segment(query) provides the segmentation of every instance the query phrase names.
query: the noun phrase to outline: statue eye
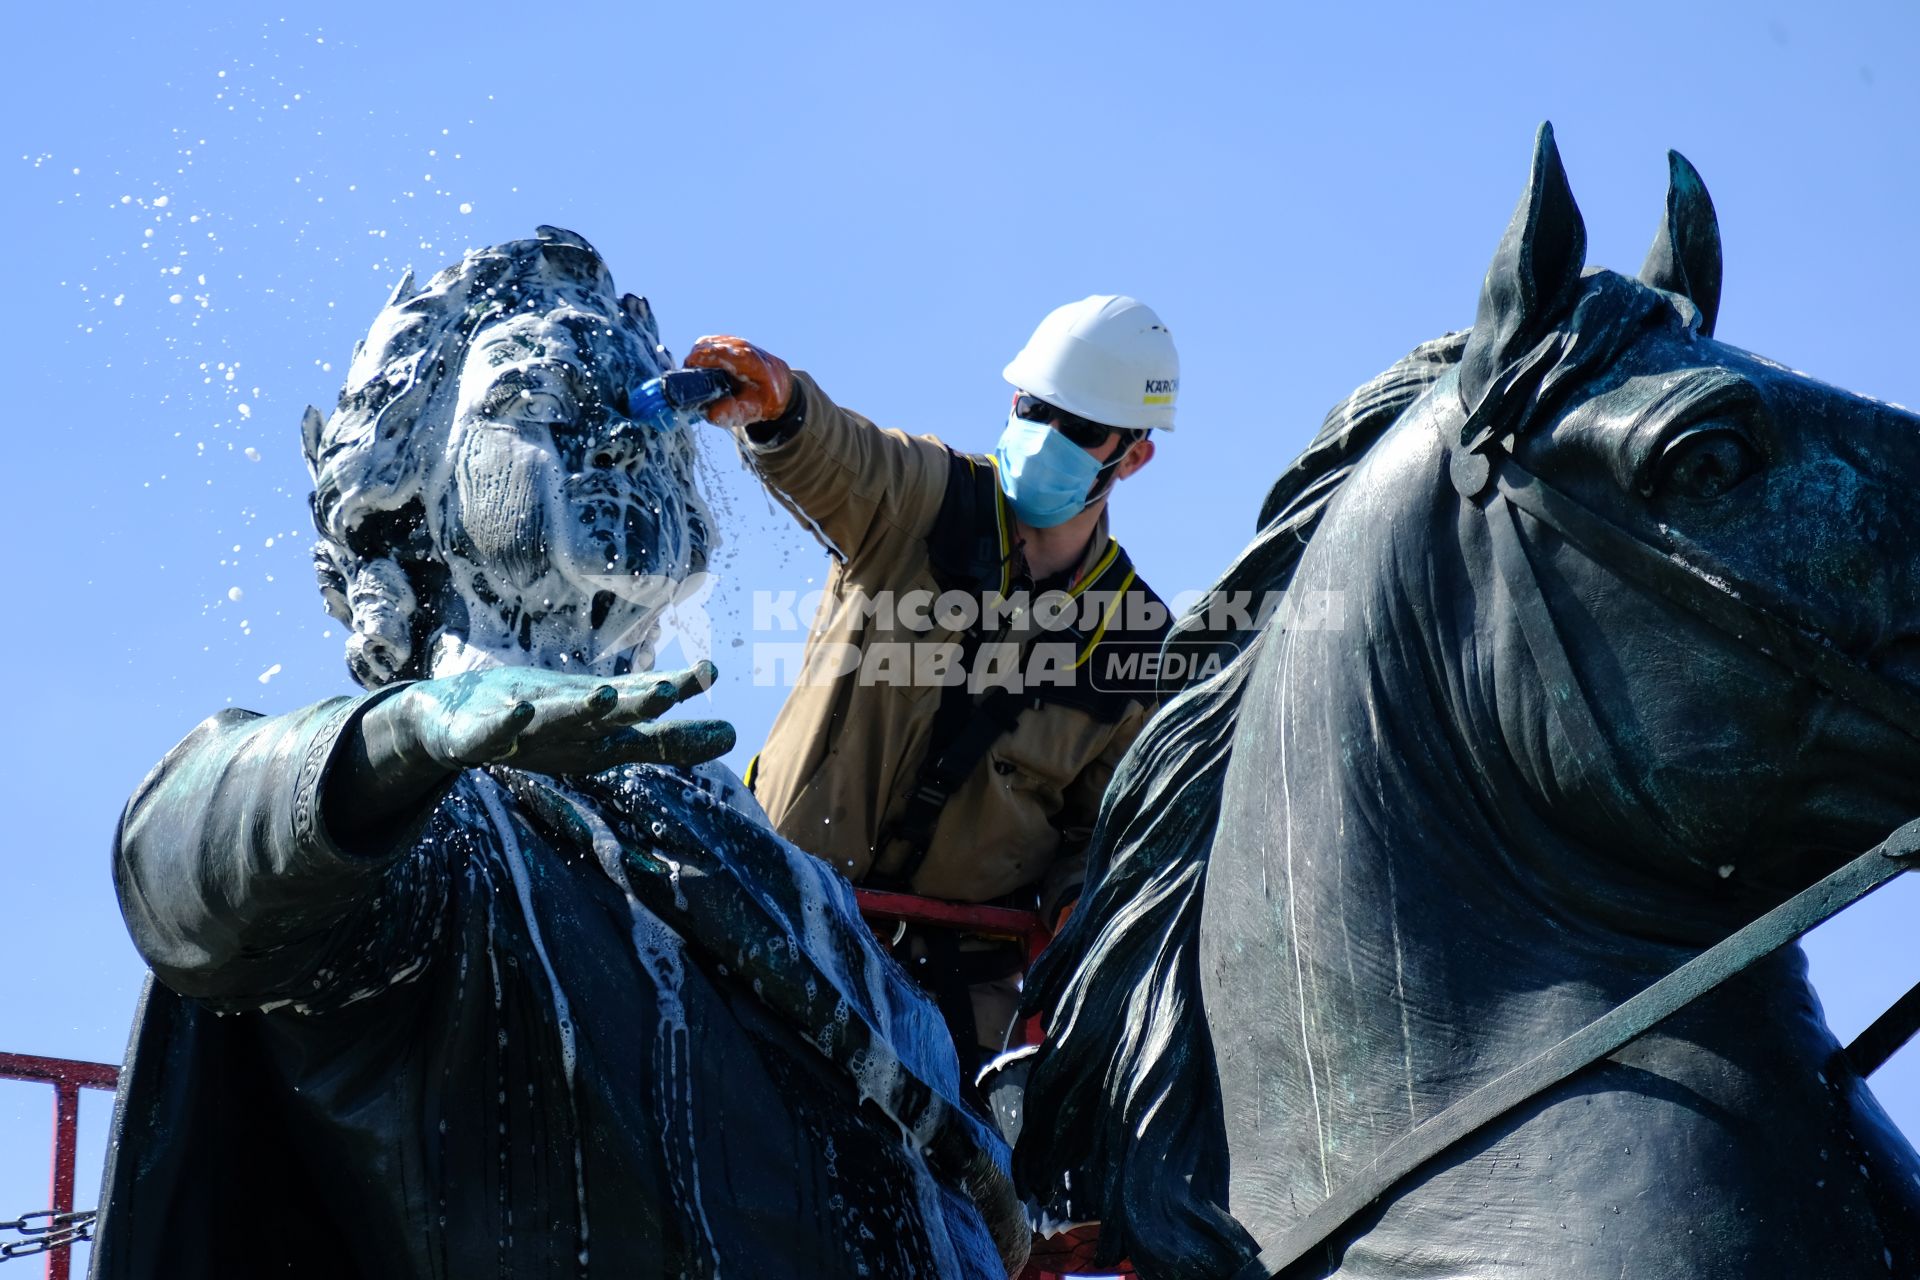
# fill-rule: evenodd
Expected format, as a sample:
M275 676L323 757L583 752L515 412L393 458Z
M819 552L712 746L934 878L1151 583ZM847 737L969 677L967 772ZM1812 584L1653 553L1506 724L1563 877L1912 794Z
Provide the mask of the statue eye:
M1689 431L1671 442L1661 454L1654 486L1655 493L1672 494L1695 501L1709 501L1723 496L1759 469L1759 458L1753 447L1740 432L1723 426L1710 426Z

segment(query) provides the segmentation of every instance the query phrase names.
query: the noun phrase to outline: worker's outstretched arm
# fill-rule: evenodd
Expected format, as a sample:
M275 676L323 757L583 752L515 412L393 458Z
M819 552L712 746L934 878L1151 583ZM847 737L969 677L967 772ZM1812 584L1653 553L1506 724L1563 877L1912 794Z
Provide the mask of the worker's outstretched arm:
M706 407L708 420L733 430L763 479L795 516L842 560L852 563L883 542L926 537L944 496L949 463L946 448L930 437L912 437L896 430L882 430L865 418L836 406L805 373L795 373L776 357L735 337L701 338L687 357L687 366L724 369L735 381L736 393Z

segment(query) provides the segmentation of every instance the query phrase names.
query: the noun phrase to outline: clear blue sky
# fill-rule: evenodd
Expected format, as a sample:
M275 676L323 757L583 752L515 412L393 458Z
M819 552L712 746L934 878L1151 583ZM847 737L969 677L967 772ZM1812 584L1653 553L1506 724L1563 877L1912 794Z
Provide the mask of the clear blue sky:
M1130 292L1154 304L1177 334L1184 362L1180 430L1116 502L1117 528L1163 595L1201 586L1243 545L1265 488L1334 401L1420 340L1471 321L1479 280L1524 179L1534 125L1553 119L1599 264L1637 268L1661 210L1668 146L1697 163L1720 208L1728 262L1719 336L1850 388L1920 405L1916 323L1920 8L1910 5L1667 4L1521 6L527 6L326 5L324 21L247 5L20 5L10 20L0 225L17 255L5 347L17 370L0 523L17 578L4 627L11 714L0 789L0 969L7 993L0 1048L117 1060L140 974L107 882L107 839L121 802L146 769L198 719L228 703L281 711L347 689L339 633L313 591L297 423L305 403L330 407L350 350L407 263L429 272L466 249L559 223L595 241L623 287L649 296L676 353L706 331L740 332L817 374L836 398L880 420L983 449L1006 413L999 369L1045 309L1091 292ZM709 472L729 535L714 705L756 746L777 704L726 642L748 625L747 592L817 581L822 555L714 447ZM1920 974L1920 883L1897 886L1821 933L1810 948L1831 1021L1844 1038ZM43 1204L47 1091L0 1084L0 1219ZM1920 1134L1920 1050L1883 1072L1879 1093L1910 1134ZM88 1142L102 1140L104 1105L89 1105Z

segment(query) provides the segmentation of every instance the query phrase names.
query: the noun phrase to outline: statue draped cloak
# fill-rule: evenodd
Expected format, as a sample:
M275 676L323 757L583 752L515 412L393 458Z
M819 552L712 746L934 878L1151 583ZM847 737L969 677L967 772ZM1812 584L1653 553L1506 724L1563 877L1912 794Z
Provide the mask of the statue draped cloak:
M955 1056L936 1012L864 929L846 883L775 836L729 772L636 766L564 782L497 768L465 771L388 851L341 849L319 819L319 787L345 728L379 693L269 718L231 709L200 724L144 781L122 817L113 870L132 938L151 966L117 1100L92 1272L96 1279L303 1277L1005 1276L978 1202L1007 1206L1004 1145L959 1103Z

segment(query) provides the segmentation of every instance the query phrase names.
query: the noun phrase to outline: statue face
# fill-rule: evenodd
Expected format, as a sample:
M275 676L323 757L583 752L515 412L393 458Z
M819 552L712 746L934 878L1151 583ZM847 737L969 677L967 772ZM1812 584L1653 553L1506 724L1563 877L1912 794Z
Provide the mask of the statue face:
M365 685L502 663L616 673L646 660L659 614L676 599L699 589L710 541L707 509L693 478L695 445L688 430L632 422L627 415L630 392L669 361L645 300L619 294L602 260L585 240L561 228L541 227L536 237L472 251L417 289L408 272L357 347L333 414L309 408L302 422L302 449L314 481L315 571L330 614L350 625L349 667Z
M460 374L448 451L450 464L436 531L469 614L466 642L514 660L618 669L622 654L644 639L649 623L695 566L701 506L683 466L685 440L624 416L628 388L661 370L610 298L606 314L566 304L547 312L509 314L475 333Z

